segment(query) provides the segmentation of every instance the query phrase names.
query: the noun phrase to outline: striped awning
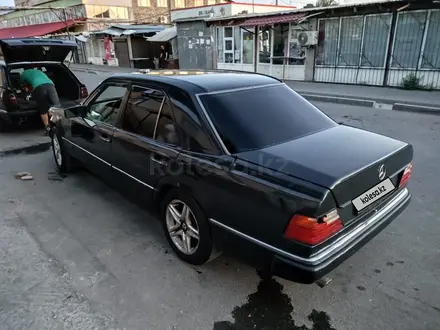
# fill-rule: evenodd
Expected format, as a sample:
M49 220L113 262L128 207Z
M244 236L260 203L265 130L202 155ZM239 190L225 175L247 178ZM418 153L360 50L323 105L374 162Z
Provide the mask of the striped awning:
M240 26L246 27L257 26L263 26L283 23L294 22L295 22L306 16L306 13L296 13L294 14L277 14L273 16L267 16L255 17L247 19L243 22L238 25Z

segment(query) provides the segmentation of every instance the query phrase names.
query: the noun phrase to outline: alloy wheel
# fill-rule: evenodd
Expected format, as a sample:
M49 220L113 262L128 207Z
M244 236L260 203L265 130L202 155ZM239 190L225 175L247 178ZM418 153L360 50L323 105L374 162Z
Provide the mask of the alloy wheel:
M56 134L54 134L53 139L53 148L56 164L61 167L62 165L62 153L60 144L58 138Z
M168 232L174 245L183 253L187 255L193 255L197 250L200 242L199 229L196 217L188 205L181 200L175 199L168 204L166 212L166 224Z

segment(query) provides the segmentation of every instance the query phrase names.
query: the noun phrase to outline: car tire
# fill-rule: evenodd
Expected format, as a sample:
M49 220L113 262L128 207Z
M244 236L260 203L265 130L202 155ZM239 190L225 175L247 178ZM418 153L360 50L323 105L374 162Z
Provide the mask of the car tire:
M209 223L207 218L202 209L194 198L187 193L179 190L171 190L162 201L160 209L160 216L165 235L170 245L179 258L193 265L201 265L209 261L211 255L213 250L213 243ZM187 214L186 218L182 212Z
M75 161L71 155L67 152L65 150L64 146L64 142L59 135L56 130L51 134L52 148L53 154L55 162L57 168L60 173L70 173L74 167Z

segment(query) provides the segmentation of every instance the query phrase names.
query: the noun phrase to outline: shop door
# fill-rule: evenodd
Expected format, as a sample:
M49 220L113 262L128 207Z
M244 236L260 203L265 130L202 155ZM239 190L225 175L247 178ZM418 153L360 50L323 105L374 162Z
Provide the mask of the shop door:
M114 40L115 54L115 55L118 60L119 66L122 67L130 67L130 62L128 50L128 45L127 40Z

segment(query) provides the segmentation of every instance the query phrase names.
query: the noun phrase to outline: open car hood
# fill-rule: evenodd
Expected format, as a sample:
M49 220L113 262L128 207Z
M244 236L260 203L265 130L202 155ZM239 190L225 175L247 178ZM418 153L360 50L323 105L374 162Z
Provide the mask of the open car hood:
M69 53L78 47L74 41L36 38L25 38L23 39L4 39L0 40L1 54L6 63L25 62L35 62L48 61L63 62Z

